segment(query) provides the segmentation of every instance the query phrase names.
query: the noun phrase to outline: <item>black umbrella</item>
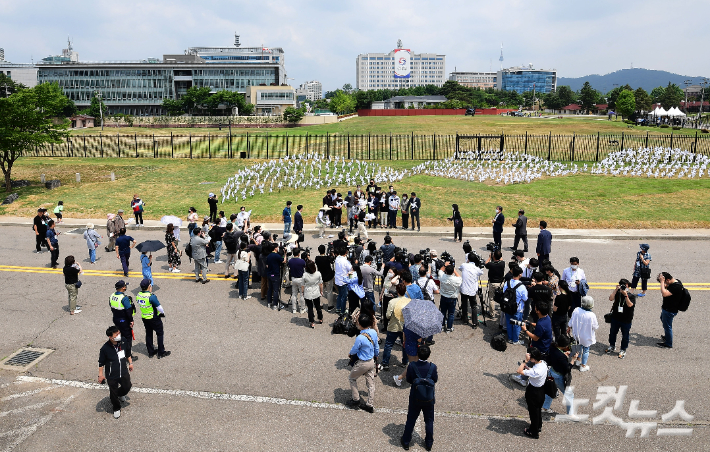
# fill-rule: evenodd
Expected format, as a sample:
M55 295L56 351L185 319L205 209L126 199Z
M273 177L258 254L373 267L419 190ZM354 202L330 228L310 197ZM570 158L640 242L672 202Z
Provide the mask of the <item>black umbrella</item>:
M142 242L135 247L137 251L144 252L152 252L160 250L166 247L161 241L157 240L150 240Z

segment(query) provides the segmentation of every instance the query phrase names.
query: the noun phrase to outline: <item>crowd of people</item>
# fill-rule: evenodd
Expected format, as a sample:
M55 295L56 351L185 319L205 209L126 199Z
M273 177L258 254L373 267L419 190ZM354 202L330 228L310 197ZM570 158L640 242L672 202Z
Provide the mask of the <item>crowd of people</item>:
M363 233L355 236L342 227L334 241L317 247L317 254L304 246L302 204L292 216L290 200L283 209L284 237L251 225L251 217L244 207L227 218L223 211L212 212L214 195L210 194L210 215L203 218L201 225L195 207L188 209L188 237L185 254L194 261L195 281L206 285L209 264L224 264L223 278L234 278L240 299L249 299L249 286L257 285L257 296L275 311L290 310L293 315L307 315L310 328L323 324L325 311L352 318L358 332L350 354L352 366L349 378L352 394L348 407L374 412L375 374L392 371L392 352L397 343L402 347L401 370L391 376L397 387L404 381L411 383L410 410L401 446L408 448L415 419L423 411L426 425L426 447L430 450L433 440L434 385L439 381L435 365L428 362L434 337L420 337L408 329L401 312L412 300L437 300L443 317L442 331L452 333L456 320L475 329L490 319L511 346L525 346L525 357L510 380L526 387L526 398L531 422L524 435L539 438L543 413L552 414L552 398L542 389L549 375L563 396L567 413L574 397L569 388L574 367L583 372L590 370L589 353L599 326L586 275L577 256L569 258L569 265L560 272L551 262L552 238L545 221L541 221L534 257L528 257L527 219L521 209L514 224L513 260L504 263L500 239L505 219L500 205L492 221L494 241L487 245L489 256L484 260L467 242L462 245L467 259L458 266L447 252L439 256L435 249L411 253L395 244L388 233L380 247ZM131 385L133 315L139 312L144 323L149 357L170 355L164 348L162 321L164 310L152 292L152 256L141 253L142 281L136 304L125 293L128 282L120 280L109 300L114 320L99 360L99 381L108 380L115 417L120 417L121 402ZM414 193L400 201L392 187L385 194L372 182L364 192L358 187L343 200L338 193L329 190L319 215L324 224L342 225L342 210L345 206L349 231L358 223L395 229L399 213L406 228L410 218L418 220L421 203ZM613 309L603 318L611 327L605 353L626 357L636 301L647 294L651 260L649 244L639 244L630 281L623 277L609 297ZM657 276L663 298L661 317L664 333L658 347L673 348L673 318L688 307L689 297L681 282L665 271ZM107 217L108 251L115 253L128 277L129 257L137 242L127 234L122 210ZM58 231L44 209L39 209L34 224L37 251L46 246L51 254L51 266L56 269L59 252ZM81 312L77 299L83 269L73 256L66 256L63 270L71 315ZM168 224L164 234L170 272L179 272L183 256L177 226ZM90 223L84 234L91 264L95 263L101 236ZM461 240L458 206L452 205L456 239ZM357 383L364 376L369 393L367 400L360 399ZM138 228L143 208L134 211ZM158 348L153 348L153 333L158 337ZM620 349L615 348L621 331ZM102 368L112 363L104 376Z

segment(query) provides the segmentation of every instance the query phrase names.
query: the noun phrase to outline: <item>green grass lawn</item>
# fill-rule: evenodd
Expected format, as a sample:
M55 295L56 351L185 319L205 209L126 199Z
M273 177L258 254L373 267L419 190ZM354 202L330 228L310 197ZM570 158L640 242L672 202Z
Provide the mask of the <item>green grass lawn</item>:
M561 119L550 115L540 118L532 118L484 115L474 117L458 116L365 117L361 117L350 119L334 124L292 128L257 129L233 128L232 134L259 133L303 135L307 133L312 134L371 134L375 135L396 134L479 134L525 134L546 135L550 133L557 134L572 134L621 133L637 135L654 134L678 134L695 135L695 130L683 130L675 131L653 127L630 127L621 121L608 121L606 117L586 116L565 117ZM227 135L226 127L220 131L216 128L190 128L158 129L133 127L135 128L105 128L103 134L112 135L119 133L123 135L169 135L171 131L181 135L193 134L204 135L208 133ZM92 134L99 134L100 128L71 131L73 135Z
M546 219L552 228L608 228L615 227L638 228L710 227L710 179L690 180L598 176L580 175L543 179L527 184L505 186L439 178L423 175L414 176L394 184L399 193L415 191L422 199L422 221L424 225L446 225L451 203L458 203L467 226L489 226L496 204L504 206L506 215L512 218L519 208L524 208L533 225L539 219ZM28 179L36 185L12 190L20 194L20 199L11 205L0 207L0 215L33 216L40 205L52 210L59 200L65 201L65 217L100 218L121 208L129 212L132 195L136 192L147 204L144 218L155 219L170 213L185 218L188 207L195 206L200 214L208 214L207 195L210 191L218 193L226 180L247 163L227 160L36 158L21 158L13 168L13 179ZM324 190L283 190L237 202L229 201L220 207L229 215L243 205L252 210L256 222L275 222L280 220L280 213L286 199L305 206L307 223L311 223L320 205ZM51 192L39 184L41 173L48 179L61 179L63 186ZM408 168L420 162L381 162L395 168ZM75 172L81 173L82 183L75 183ZM110 172L115 172L116 182L110 182ZM345 194L349 187L336 187Z

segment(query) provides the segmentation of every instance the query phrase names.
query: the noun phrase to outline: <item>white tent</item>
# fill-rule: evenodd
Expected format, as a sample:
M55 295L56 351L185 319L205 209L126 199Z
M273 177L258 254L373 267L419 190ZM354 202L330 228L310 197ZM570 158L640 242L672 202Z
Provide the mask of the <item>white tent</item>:
M655 111L654 109L654 114L659 117L668 116L668 112L662 107L657 107Z
M685 117L686 115L676 107L674 107L669 110L669 116L676 117Z

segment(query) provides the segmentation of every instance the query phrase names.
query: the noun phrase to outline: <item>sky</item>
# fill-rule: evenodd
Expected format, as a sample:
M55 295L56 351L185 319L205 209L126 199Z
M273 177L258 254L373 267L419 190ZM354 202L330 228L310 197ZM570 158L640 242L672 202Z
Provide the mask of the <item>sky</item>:
M655 0L596 0L592 2L497 0L455 0L391 2L376 0L283 1L279 0L244 1L238 0L129 0L113 1L97 0L76 2L0 0L0 47L5 48L5 59L14 63L37 61L46 56L60 54L70 36L81 61L135 60L183 52L190 46L232 46L235 32L240 33L242 46L280 47L284 49L289 84L296 85L309 80L321 81L325 93L349 83L355 86L355 63L358 53L389 52L395 48L398 38L414 53L429 52L446 55L446 72L498 70L501 42L505 67L533 64L535 68L556 69L560 77L578 77L590 74L603 74L631 67L663 70L690 76L710 76L710 61L705 54L710 37L709 27L703 22L710 14L710 2L702 0L659 1Z

